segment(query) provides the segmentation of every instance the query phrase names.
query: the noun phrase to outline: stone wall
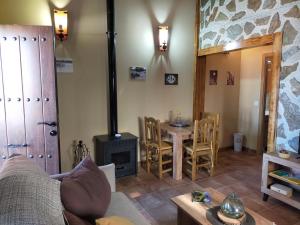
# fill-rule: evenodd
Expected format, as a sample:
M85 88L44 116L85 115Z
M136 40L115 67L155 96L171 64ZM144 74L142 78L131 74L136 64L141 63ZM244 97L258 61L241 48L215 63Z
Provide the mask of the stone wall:
M201 48L206 48L214 46L221 45L237 40L241 40L273 33L283 31L283 42L280 83L277 126L277 148L284 148L291 151L297 151L298 147L298 140L300 128L300 27L300 0L201 0L201 28L199 40Z

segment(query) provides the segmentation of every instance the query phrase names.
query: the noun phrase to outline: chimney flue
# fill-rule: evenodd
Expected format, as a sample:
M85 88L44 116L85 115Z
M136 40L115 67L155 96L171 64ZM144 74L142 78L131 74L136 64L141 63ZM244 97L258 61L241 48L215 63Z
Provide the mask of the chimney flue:
M116 36L115 29L114 6L114 0L107 0L107 24L108 54L108 60L109 68L108 66L109 72L109 96L108 103L109 107L108 114L108 123L109 135L112 136L116 136L117 133L118 135L118 126L117 115L118 117L117 108L117 83L116 64L116 60L115 37Z

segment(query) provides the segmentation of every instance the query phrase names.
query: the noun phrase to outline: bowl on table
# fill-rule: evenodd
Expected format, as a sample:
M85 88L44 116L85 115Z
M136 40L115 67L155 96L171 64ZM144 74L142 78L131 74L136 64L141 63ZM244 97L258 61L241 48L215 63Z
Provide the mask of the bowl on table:
M279 157L286 159L288 159L290 157L290 153L286 150L279 150L278 153Z

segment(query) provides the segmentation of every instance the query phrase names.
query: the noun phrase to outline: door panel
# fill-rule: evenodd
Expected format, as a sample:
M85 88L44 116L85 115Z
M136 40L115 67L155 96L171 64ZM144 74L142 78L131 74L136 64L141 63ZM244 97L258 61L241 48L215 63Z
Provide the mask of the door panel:
M54 123L58 124L57 112L56 91L56 80L54 75L55 73L53 61L54 57L53 51L52 32L50 28L43 27L40 31L40 41L41 71L42 85L43 111L44 121L50 123ZM46 165L46 170L51 174L58 172L59 165L58 138L58 127L54 126L44 125L45 139Z
M59 173L60 162L58 134L57 106L56 95L56 80L54 66L54 56L52 27L9 25L0 25L0 65L2 65L2 75L0 69L0 77L3 84L0 81L0 98L5 100L0 101L0 157L10 155L13 153L20 153L27 156L33 160L46 171L51 174ZM7 144L11 144L9 148ZM0 167L2 162L0 161Z
M18 153L26 155L26 147L21 146L26 144L24 119L23 100L22 85L21 70L20 59L19 38L16 33L12 32L8 34L6 32L1 40L1 54L2 62L3 82L5 97L6 116L7 130L8 146L9 155L14 153Z
M7 139L6 126L5 111L3 86L2 79L3 81L2 74L2 69L0 66L0 168L4 160L8 157L7 146ZM0 47L1 49L1 45Z
M26 137L28 146L27 149L27 156L32 159L36 162L45 170L45 157L44 159L45 149L44 132L43 125L39 124L39 123L43 122L43 110L41 85L40 62L39 45L38 36L38 32L34 31L27 33L27 32L22 35L20 40L21 58L21 62L23 83L24 103L25 118L26 130Z

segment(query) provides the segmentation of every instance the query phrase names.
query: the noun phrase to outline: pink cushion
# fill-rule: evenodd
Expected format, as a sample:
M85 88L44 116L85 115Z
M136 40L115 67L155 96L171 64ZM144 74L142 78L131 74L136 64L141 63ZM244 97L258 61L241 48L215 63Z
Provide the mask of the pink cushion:
M111 197L111 189L108 181L104 173L97 166L91 159L89 155L77 166L72 170L70 174L63 178L61 185L61 198L65 209L77 216L84 218L93 219L99 218L104 216L110 203Z

